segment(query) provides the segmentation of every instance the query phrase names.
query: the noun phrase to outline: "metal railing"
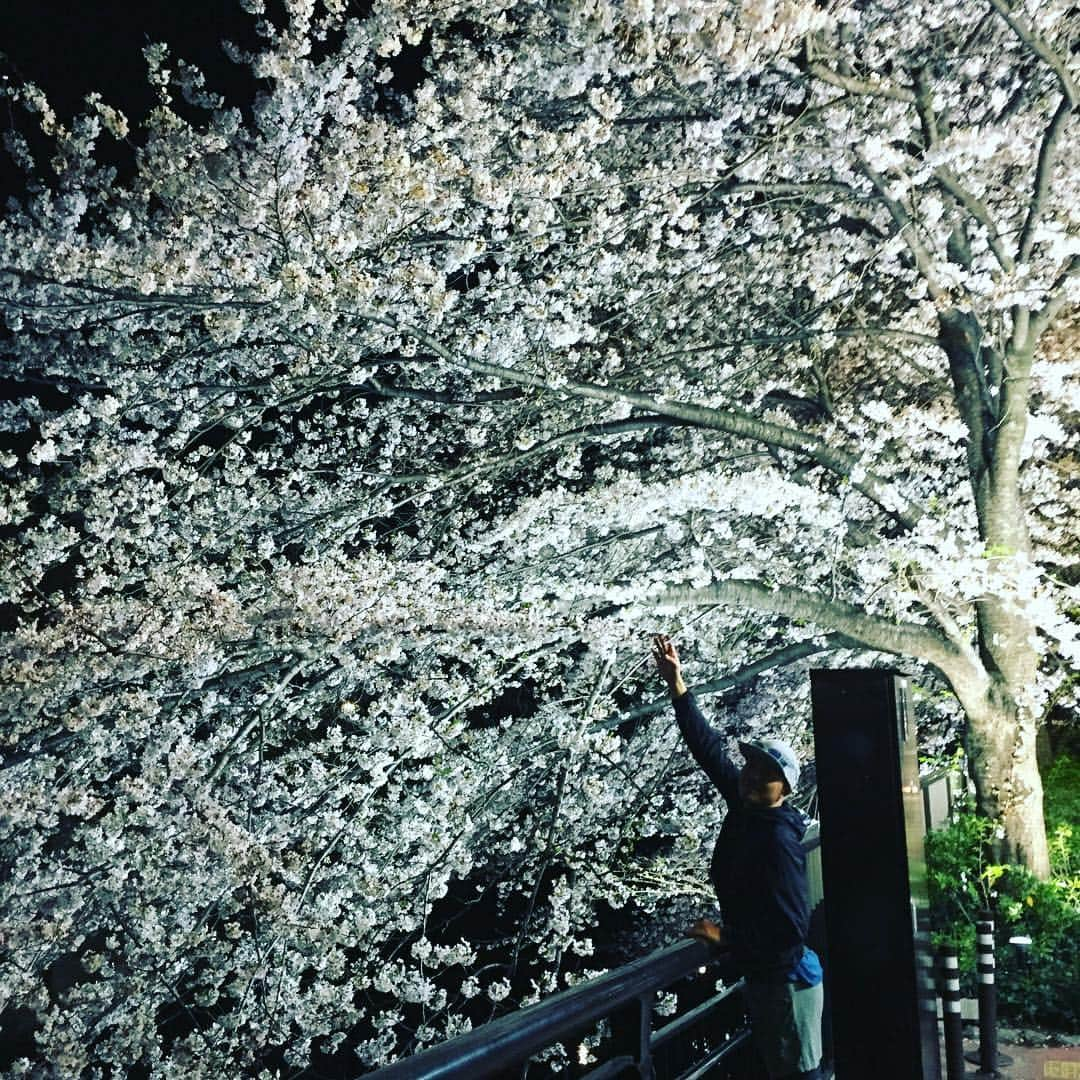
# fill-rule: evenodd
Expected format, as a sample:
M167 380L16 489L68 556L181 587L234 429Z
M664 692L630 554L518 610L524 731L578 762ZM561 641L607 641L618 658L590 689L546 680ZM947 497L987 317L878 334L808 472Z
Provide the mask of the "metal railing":
M686 939L551 997L370 1074L379 1080L471 1080L522 1075L524 1064L533 1056L554 1045L579 1039L603 1020L610 1019L611 1035L603 1046L608 1058L587 1074L587 1080L611 1080L616 1077L678 1076L679 1080L695 1080L726 1058L748 1051L749 1029L745 1026L739 980L657 1030L653 1030L653 1002L655 993L706 971L719 977L727 965L714 957L704 943ZM672 1072L676 1046L703 1048L704 1056ZM707 1046L704 1030L706 1020L719 1045Z
M550 1047L579 1040L605 1019L610 1020L611 1036L598 1047L607 1059L578 1080L609 1080L616 1077L639 1077L643 1080L691 1080L721 1071L740 1080L756 1076L741 996L729 958L717 958L704 943L687 939L651 954L372 1073L373 1080L483 1080L490 1077L521 1077L530 1058ZM653 1004L656 993L683 983L682 999L689 997L686 980L696 979L701 992L701 975L733 982L655 1030ZM804 838L811 909L823 898L818 825L813 823Z

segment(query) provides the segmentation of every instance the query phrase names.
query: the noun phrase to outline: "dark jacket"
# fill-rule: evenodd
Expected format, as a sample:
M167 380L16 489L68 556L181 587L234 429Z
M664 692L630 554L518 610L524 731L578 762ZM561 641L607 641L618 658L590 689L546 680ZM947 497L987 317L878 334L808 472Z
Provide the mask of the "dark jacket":
M730 760L722 736L707 723L689 692L675 701L675 710L681 732L694 757L724 797L728 809L713 851L710 872L733 955L742 972L749 978L785 979L802 956L810 916L803 837L808 823L800 812L785 803L775 808L758 808L743 803L738 792L739 768Z

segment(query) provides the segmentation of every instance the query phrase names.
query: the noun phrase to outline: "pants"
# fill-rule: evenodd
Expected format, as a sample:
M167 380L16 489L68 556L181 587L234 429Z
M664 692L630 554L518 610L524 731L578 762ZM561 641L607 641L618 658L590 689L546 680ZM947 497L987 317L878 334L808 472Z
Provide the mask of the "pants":
M762 981L747 979L744 988L744 997L752 1028L754 1041L773 1080L785 1080L809 1074L808 1080L814 1076L822 1057L821 1023L823 1000L823 985L809 987L787 981Z

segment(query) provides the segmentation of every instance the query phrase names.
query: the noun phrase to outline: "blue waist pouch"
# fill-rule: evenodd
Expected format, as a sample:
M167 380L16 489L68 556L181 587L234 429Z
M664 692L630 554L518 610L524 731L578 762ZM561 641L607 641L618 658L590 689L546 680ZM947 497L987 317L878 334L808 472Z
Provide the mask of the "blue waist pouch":
M804 984L808 987L817 986L823 979L823 970L819 958L815 951L804 945L802 956L788 975L788 981Z

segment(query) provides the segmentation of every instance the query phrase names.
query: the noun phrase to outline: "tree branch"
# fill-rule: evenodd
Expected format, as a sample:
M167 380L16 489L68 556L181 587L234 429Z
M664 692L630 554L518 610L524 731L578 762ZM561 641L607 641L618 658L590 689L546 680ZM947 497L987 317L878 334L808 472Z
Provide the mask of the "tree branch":
M372 378L369 383L375 393L382 397L418 400L454 405L480 405L492 402L520 399L523 395L522 389L517 387L487 392L477 392L466 398L447 392L430 390L409 386L404 387L384 385ZM350 389L362 390L364 386L354 386Z
M666 416L654 415L590 424L566 431L535 444L513 457L498 456L475 462L469 462L441 473L394 474L385 476L388 486L415 483L438 478L441 482L439 487L425 491L428 495L466 479L471 479L484 473L520 464L534 457L539 456L564 444L575 442L585 438L619 434L658 427L678 426L678 422ZM396 509L405 503L397 503Z
M829 193L842 195L860 202L877 202L879 197L862 192L846 183L833 180L797 182L793 181L784 182L733 181L715 185L713 189L707 193L725 195L747 193L759 193L783 195L819 195ZM703 209L709 210L708 204L703 204Z
M530 560L524 569L529 570L578 555L583 552L620 543L624 541L631 541L660 532L665 528L662 524L610 535L573 548L560 551L553 555L542 558ZM521 566L513 569L502 571L493 579L497 581L523 573Z
M1080 91L1068 71L1065 60L1057 54L1049 44L1035 28L1022 23L1012 11L1007 0L988 0L991 6L1009 26L1015 34L1030 50L1047 64L1056 74L1071 107L1075 108L1080 101Z
M939 347L941 343L938 336L886 327L863 326L859 327L836 329L820 329L810 328L787 334L766 334L735 338L721 344L707 345L676 349L654 355L658 359L704 352L712 352L727 348L735 350L748 346L762 346L808 342L827 336L841 339L875 337L880 337Z
M1039 152L1035 177L1034 192L1022 230L1018 248L1018 259L1022 264L1029 260L1034 241L1035 230L1041 216L1049 188L1053 157L1061 132L1075 104L1064 96L1044 134Z
M1033 348L1043 333L1068 301L1067 286L1072 278L1080 274L1080 255L1074 255L1051 287L1049 298L1040 310L1032 314L1028 327L1027 343Z
M747 607L766 612L780 614L837 632L872 649L897 655L907 655L926 662L941 670L946 678L968 659L959 648L934 629L914 623L892 621L881 616L870 614L852 604L826 599L818 594L788 586L772 588L758 581L729 579L698 589L682 587L649 597L649 602L656 605L717 604Z
M305 662L315 658L308 654L294 664L278 682L266 704L261 708L253 710L250 718L233 736L217 757L212 767L205 777L205 783L208 787L213 784L229 763L233 751L239 744L269 712L291 682L302 669Z
M957 201L986 231L988 244L998 263L1006 273L1011 272L1015 264L1005 247L1001 235L986 206L962 186L953 172L946 168L939 168L934 171L935 177L941 187Z
M946 605L940 601L931 588L916 580L915 584L920 600L941 628L945 636L955 645L962 650L968 647L967 637Z
M649 395L573 380L555 379L477 360L457 358L425 331L384 315L368 313L365 318L416 338L450 364L515 384L573 396L627 404L693 425L716 430L808 457L829 471L841 477L907 528L912 528L922 515L922 509L905 497L887 481L864 469L855 454L830 446L820 437L732 410L675 402Z
M932 271L930 254L918 236L917 226L905 207L898 201L887 195L885 179L878 173L861 156L855 155L863 172L871 181L886 206L899 234L911 252L918 270L926 282L929 295L936 300L947 300L947 294L937 281Z
M915 99L914 93L906 88L883 82L875 83L839 73L822 62L812 61L806 65L807 72L821 81L856 95L880 97L911 104Z
M102 299L55 303L17 300L0 290L0 303L25 310L60 310L75 311L98 307L103 303L130 304L137 308L186 307L202 310L229 308L256 309L268 307L272 301L232 299L218 301L209 298L194 286L191 294L158 292L145 295L133 289L98 285L86 281L66 282L44 277L12 265L0 265L0 273L11 274L31 283L49 286L57 289L100 294Z
M989 246L1003 270L1010 273L1013 268L1013 259L1006 250L1000 234L985 204L970 193L961 183L953 171L945 167L940 167L933 171L939 185L949 194L980 224L986 229ZM939 131L936 114L932 102L932 92L925 69L919 69L915 76L916 91L915 104L923 130L923 141L926 151L932 148L939 142Z

